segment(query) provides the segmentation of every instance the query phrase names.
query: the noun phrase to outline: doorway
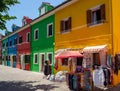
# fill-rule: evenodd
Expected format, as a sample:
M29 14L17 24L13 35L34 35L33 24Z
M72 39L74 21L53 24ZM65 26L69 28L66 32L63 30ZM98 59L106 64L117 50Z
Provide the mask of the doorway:
M44 68L44 65L45 55L46 54L42 53L40 55L40 64L39 62L40 66L40 70L38 71L43 72Z

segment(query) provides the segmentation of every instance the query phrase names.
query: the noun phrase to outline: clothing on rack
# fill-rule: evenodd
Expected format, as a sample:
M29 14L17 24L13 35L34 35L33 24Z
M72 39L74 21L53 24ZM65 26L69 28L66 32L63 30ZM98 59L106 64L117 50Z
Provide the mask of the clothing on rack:
M93 72L93 78L94 86L99 87L104 87L104 80L105 82L104 74L103 70L100 68L99 69L95 69Z
M84 76L83 89L88 91L91 90L92 86L92 82L91 84L92 78L91 80L92 76L90 70L85 70L84 72Z

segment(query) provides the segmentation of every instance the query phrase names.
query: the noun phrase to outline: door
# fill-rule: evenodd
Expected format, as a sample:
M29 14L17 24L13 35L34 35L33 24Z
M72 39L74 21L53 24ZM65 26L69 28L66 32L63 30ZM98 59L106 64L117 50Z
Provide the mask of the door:
M44 68L44 65L45 55L46 54L42 53L40 55L40 72L43 72Z
M25 55L21 55L20 57L21 63L21 69L23 69L24 71L25 67L25 57L24 59Z

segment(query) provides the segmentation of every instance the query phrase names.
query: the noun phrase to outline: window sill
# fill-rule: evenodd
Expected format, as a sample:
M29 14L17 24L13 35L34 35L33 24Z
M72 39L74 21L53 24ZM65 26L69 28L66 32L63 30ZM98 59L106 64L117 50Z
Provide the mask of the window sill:
M107 22L105 21L105 19L104 21L102 21L99 23L94 24L92 23L87 26L90 28L102 25Z
M52 35L48 36L46 37L49 38L53 37L53 35Z
M36 65L39 63L34 63Z
M72 32L70 31L66 31L62 32L59 33L63 34L66 34Z

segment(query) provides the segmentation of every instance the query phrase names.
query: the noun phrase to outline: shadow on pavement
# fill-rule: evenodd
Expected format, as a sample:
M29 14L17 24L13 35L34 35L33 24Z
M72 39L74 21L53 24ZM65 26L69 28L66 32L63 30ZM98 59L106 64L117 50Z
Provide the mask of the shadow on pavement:
M120 84L117 85L112 87L108 87L108 89L104 90L98 88L94 88L94 90L92 91L120 91Z
M54 86L53 84L41 84L33 86L32 83L33 83L37 82L35 81L31 82L33 81L26 82L22 82L10 81L3 81L1 82L0 83L0 91L33 91L40 90L45 91L49 91L55 88L58 88L58 86Z

